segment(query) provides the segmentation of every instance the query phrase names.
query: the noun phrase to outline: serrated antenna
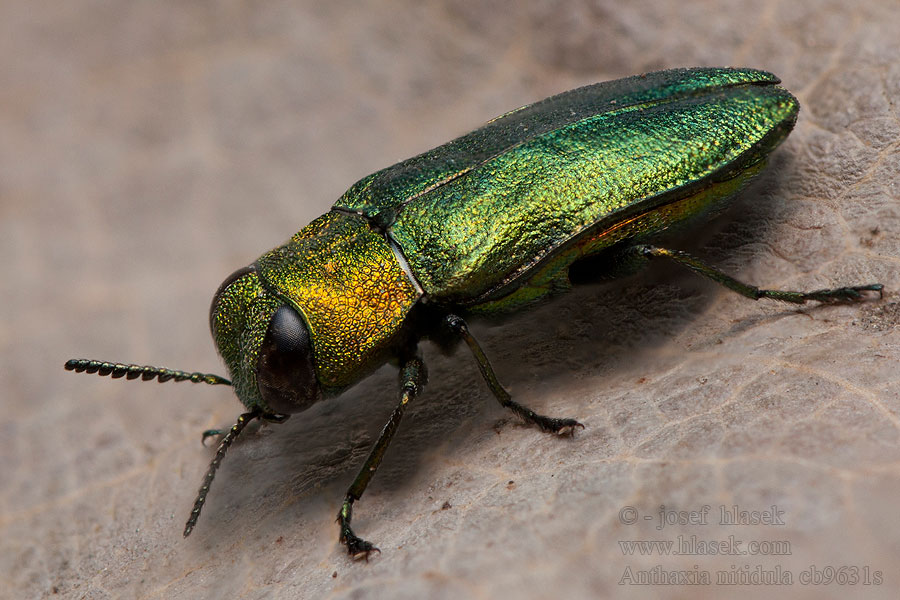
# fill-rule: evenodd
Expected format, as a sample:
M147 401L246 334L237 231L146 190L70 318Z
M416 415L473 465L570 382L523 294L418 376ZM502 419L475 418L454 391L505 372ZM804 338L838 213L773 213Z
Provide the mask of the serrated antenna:
M212 385L231 385L231 381L223 377L213 374L208 374L197 372L188 372L160 367L116 363L87 359L69 359L64 366L67 371L83 372L116 378L124 377L130 381L140 377L142 381L149 381L155 379L162 383L168 381L190 381L194 383L204 383Z

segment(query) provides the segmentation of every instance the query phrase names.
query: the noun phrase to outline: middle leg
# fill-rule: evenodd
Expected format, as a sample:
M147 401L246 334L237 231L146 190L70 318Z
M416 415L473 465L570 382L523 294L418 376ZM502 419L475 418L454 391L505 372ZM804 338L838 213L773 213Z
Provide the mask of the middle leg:
M487 357L475 338L469 331L467 324L460 316L450 314L445 319L445 323L452 332L465 341L477 362L482 375L491 391L501 405L509 409L527 423L535 425L543 431L564 435L571 435L576 427L584 428L584 425L572 418L555 418L537 414L532 410L512 400L510 394L499 382Z

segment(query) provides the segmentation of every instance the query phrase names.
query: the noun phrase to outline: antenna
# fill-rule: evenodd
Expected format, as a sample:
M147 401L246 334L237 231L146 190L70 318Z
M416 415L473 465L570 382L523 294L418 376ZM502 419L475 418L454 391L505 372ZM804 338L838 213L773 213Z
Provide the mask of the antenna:
M145 366L130 364L115 363L86 359L69 359L64 366L67 371L83 372L116 378L124 377L129 380L133 380L139 377L144 381L156 379L161 383L171 380L178 381L184 381L189 380L194 383L204 383L212 385L231 385L231 381L218 375L174 370L163 367Z
M132 380L139 378L143 381L157 380L161 383L168 381L188 381L213 385L232 385L230 380L214 374L206 374L198 372L188 372L159 367L117 363L86 359L69 359L63 367L69 371L82 372ZM198 519L216 473L228 449L250 421L260 417L273 422L283 422L288 415L264 415L262 411L257 409L240 415L236 423L225 433L209 466L182 535L186 537L191 533ZM203 433L203 440L210 436L222 434L217 430L209 430Z

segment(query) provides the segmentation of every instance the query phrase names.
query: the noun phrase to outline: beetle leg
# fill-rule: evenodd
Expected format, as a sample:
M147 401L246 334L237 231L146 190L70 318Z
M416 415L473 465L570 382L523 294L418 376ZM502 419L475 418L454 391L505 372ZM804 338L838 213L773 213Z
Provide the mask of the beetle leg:
M278 424L281 424L287 421L290 415L284 414L279 414L262 414L258 417L267 422ZM228 430L214 429L209 429L202 432L201 444L205 446L206 440L211 437L220 437L226 434Z
M209 429L202 432L202 437L201 442L204 447L206 444L206 440L210 437L220 437L226 433L226 430L218 429Z
M337 519L340 525L340 542L346 545L349 554L355 559L364 558L368 560L369 554L375 551L380 552L378 548L369 542L358 537L351 529L352 506L355 501L360 499L379 465L399 425L407 404L417 396L426 382L427 376L425 365L419 356L413 356L402 364L400 371L401 397L389 420L382 430L379 438L354 481L348 490Z
M183 536L187 537L192 531L198 519L216 472L227 451L233 442L238 437L249 422L262 416L260 410L254 410L240 415L237 421L222 438L216 453L210 464L200 488L189 518L184 529ZM208 430L204 435L204 442L207 436L206 434L214 430Z
M874 284L827 289L805 292L760 289L754 286L743 283L712 267L684 252L650 245L635 245L630 250L645 258L668 258L703 276L708 278L748 298L755 300L762 298L767 298L791 303L802 304L808 301L829 302L856 301L863 298L862 292L870 291L879 293L879 297L883 297L883 284Z
M475 338L470 332L466 323L460 316L450 314L444 320L449 329L462 338L469 347L489 388L495 397L502 406L509 409L527 423L535 425L543 431L566 435L572 434L575 427L585 428L582 424L572 418L554 418L541 415L522 405L512 400L510 394L499 382L487 357Z

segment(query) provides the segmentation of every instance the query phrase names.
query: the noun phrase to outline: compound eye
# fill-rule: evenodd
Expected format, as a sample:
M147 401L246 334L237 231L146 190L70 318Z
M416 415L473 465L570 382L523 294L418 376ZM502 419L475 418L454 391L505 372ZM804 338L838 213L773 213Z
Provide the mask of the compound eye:
M316 378L309 333L302 317L291 306L283 305L277 309L271 319L259 353L257 365L257 383L262 398L270 411L283 414L302 412L321 398L321 392Z

